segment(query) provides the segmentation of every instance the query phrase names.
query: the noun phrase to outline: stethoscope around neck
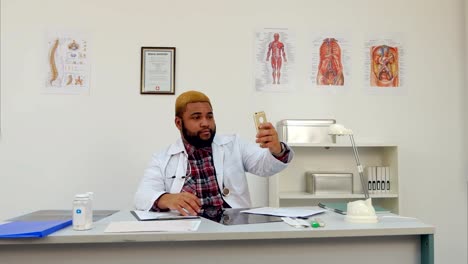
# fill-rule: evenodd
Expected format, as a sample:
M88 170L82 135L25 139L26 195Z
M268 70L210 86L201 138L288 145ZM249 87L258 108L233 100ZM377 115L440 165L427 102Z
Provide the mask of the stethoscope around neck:
M187 167L185 171L185 174L180 176L177 176L177 174L178 173L170 178L177 179L184 180L184 181L191 176L191 164L187 159ZM230 195L230 189L224 186L224 183L223 185L223 189L221 190L218 189L220 193L223 197L226 197ZM179 167L179 162L176 169L178 170ZM217 186L219 187L219 185L217 181ZM217 180L217 178L215 175L216 182ZM186 154L184 151L185 156L186 158ZM177 161L180 162L180 158L179 161ZM188 171L188 175L187 173Z

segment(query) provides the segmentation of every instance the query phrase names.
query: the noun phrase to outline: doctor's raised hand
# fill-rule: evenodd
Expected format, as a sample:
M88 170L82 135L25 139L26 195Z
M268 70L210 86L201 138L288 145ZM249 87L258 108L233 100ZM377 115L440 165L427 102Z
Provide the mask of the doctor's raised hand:
M264 122L266 123L261 123L258 128L258 131L256 135L256 142L259 143L261 148L268 148L271 153L275 156L280 156L284 153L285 149L285 148L281 142L279 141L277 132L273 125L269 122Z

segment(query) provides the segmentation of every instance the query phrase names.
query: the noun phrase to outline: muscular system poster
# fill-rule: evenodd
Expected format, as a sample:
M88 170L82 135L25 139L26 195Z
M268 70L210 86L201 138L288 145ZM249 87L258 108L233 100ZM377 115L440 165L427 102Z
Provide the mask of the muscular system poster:
M255 32L254 52L255 60L255 90L259 91L274 92L284 92L294 89L294 76L295 54L295 36L290 30L282 28L266 28Z

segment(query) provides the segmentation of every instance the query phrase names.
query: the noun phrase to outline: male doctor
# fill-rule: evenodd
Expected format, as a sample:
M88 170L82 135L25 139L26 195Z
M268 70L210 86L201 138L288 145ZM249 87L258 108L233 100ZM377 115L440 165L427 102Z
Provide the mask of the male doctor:
M260 124L256 139L257 144L243 141L236 135L216 135L216 126L212 106L208 97L203 93L196 91L189 91L182 94L176 99L175 108L175 124L181 134L181 138L161 152L154 154L135 195L135 205L138 210L153 210L158 211L177 210L183 215L193 215L202 214L206 211L215 211L224 208L246 208L251 206L250 196L247 184L246 172L261 176L271 176L285 169L293 157L293 152L286 144L279 141L276 130L271 123Z

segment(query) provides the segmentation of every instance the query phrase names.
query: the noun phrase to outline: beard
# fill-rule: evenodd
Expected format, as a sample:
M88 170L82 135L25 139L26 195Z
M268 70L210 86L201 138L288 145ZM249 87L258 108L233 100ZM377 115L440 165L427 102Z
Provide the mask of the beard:
M216 127L213 129L209 129L211 134L210 138L206 139L202 139L200 136L200 132L194 133L189 132L186 128L183 121L182 122L182 133L185 140L190 144L196 148L199 148L210 147L212 143L216 133Z

